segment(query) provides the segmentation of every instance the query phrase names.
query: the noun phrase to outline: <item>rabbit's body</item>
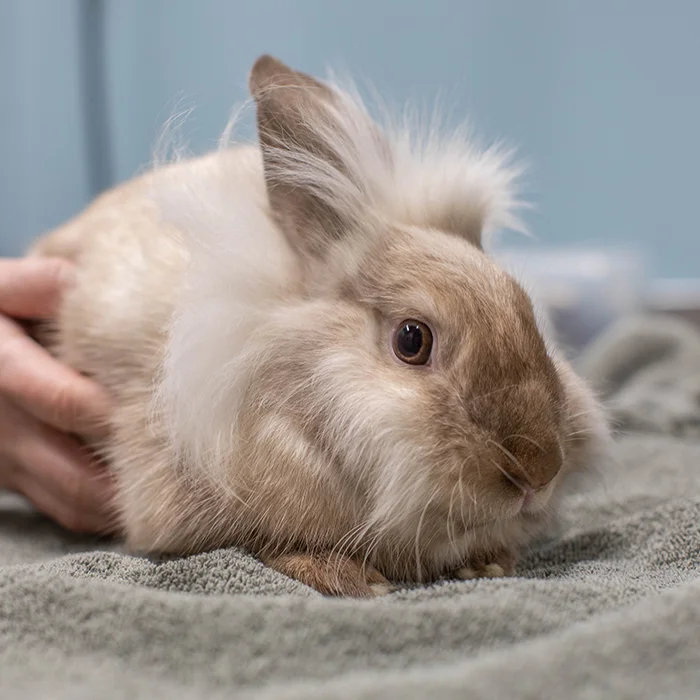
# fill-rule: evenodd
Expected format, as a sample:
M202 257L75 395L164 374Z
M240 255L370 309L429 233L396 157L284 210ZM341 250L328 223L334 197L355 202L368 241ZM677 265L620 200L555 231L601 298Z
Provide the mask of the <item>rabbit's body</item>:
M274 566L326 592L364 595L386 579L430 580L461 569L464 576L512 572L515 551L547 522L566 475L588 469L606 440L605 424L587 388L542 340L527 295L480 250L482 229L509 223L510 175L494 156L429 148L416 163L407 143L387 141L358 105L343 95L266 57L257 62L251 77L262 147L239 147L161 168L100 197L86 212L37 243L35 254L65 256L77 262L79 280L63 305L55 351L62 359L105 385L116 399L111 438L102 448L117 477L119 518L130 546L137 550L189 553L226 545L246 546Z
M127 531L128 544L136 550L186 552L211 548L240 540L232 529L210 522L226 506L217 503L217 490L206 481L190 480L188 470L177 470L177 456L155 399L169 331L190 256L179 229L163 220L153 193L177 180L177 187L209 190L220 187L222 174L236 193L241 225L227 231L231 246L245 252L251 263L257 250L269 275L280 284L269 292L277 300L286 280L300 274L283 236L267 217L265 184L259 151L251 147L240 147L159 168L100 196L85 212L36 242L30 254L68 258L77 264L78 280L63 302L57 334L50 334L52 350L62 360L101 383L114 396L113 435L102 448L119 481L117 508ZM252 314L255 303L265 304L265 298L244 293L254 286L259 292L259 268L243 264L236 270L241 298L227 297L233 309L238 302ZM196 517L191 509L203 501L206 505ZM237 520L233 512L226 521L230 526ZM276 265L270 263L278 250Z

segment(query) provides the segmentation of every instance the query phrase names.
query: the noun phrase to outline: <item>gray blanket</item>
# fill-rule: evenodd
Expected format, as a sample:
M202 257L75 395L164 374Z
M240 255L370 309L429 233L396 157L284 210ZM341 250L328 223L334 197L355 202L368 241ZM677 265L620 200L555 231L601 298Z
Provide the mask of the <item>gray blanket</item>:
M116 545L77 538L64 533L7 496L0 503L0 698L380 698L635 698L700 698L700 442L693 439L700 420L700 337L692 329L663 319L641 318L613 330L582 357L581 366L602 389L619 424L628 432L617 441L615 458L591 489L570 500L562 529L529 551L515 579L448 582L405 590L372 601L330 600L268 569L238 550L224 550L183 559L148 560L125 555Z

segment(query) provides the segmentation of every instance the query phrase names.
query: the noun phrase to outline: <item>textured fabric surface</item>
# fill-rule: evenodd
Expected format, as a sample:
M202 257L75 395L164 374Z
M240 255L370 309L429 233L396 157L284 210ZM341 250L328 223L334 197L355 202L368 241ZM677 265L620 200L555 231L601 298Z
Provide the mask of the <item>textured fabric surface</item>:
M586 491L570 499L561 529L531 549L513 579L448 582L401 591L373 601L329 600L269 569L237 550L224 550L182 559L147 560L123 554L117 545L70 537L8 496L0 501L0 697L14 698L340 698L700 698L700 442L692 438L694 424L700 422L700 405L687 380L700 374L700 339L693 330L662 319L642 318L615 329L593 347L580 364L602 386L620 423L630 430L618 439L613 462ZM667 352L640 352L643 344L665 347Z

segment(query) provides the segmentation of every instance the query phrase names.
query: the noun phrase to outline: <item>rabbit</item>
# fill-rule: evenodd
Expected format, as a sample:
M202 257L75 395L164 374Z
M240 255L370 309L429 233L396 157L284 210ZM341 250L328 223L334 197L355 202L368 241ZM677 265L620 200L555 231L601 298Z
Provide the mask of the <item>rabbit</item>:
M357 92L292 69L267 54L253 64L248 83L256 112L258 144L230 144L203 156L166 163L98 197L82 214L37 241L29 255L61 256L76 262L78 273L47 344L59 358L105 385L115 401L108 440L91 446L106 459L116 479L115 518L132 552L184 555L230 546L244 547L266 564L327 595L367 597L386 593L401 583L513 575L521 550L553 520L572 476L596 469L608 450L609 432L605 417L592 392L542 332L527 292L483 251L489 236L498 229L517 227L515 184L519 173L506 154L494 148L479 151L463 132L412 134L410 122L374 121Z

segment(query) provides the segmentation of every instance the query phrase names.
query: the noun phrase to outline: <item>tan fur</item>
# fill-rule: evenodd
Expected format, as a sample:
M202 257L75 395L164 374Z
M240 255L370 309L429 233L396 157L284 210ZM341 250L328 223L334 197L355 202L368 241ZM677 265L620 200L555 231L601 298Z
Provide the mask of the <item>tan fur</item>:
M296 553L279 555L268 558L266 563L281 572L327 595L343 595L355 597L372 597L385 594L391 591L391 586L387 580L370 565L361 565L353 559L332 552L322 552L318 553Z
M465 177L434 193L426 175L442 178L438 153L457 153L458 148L416 153L413 175L404 142L379 128L346 94L264 56L253 69L251 87L257 103L262 148L237 147L157 169L101 197L81 215L36 243L32 254L65 256L78 263L78 282L63 304L55 352L65 361L104 384L116 398L111 440L99 446L118 477L118 510L128 544L136 550L188 553L227 545L243 545L282 570L329 594L367 595L369 584L391 580L430 580L466 566L493 576L493 563L512 571L512 554L548 521L567 475L589 468L606 443L606 424L586 387L542 337L526 293L481 251L481 229L509 219L508 179L490 159L464 149L459 167L445 154L445 169ZM406 318L422 319L433 329L435 345L430 366L408 367L391 355L392 330ZM529 505L522 507L525 489L531 489Z

